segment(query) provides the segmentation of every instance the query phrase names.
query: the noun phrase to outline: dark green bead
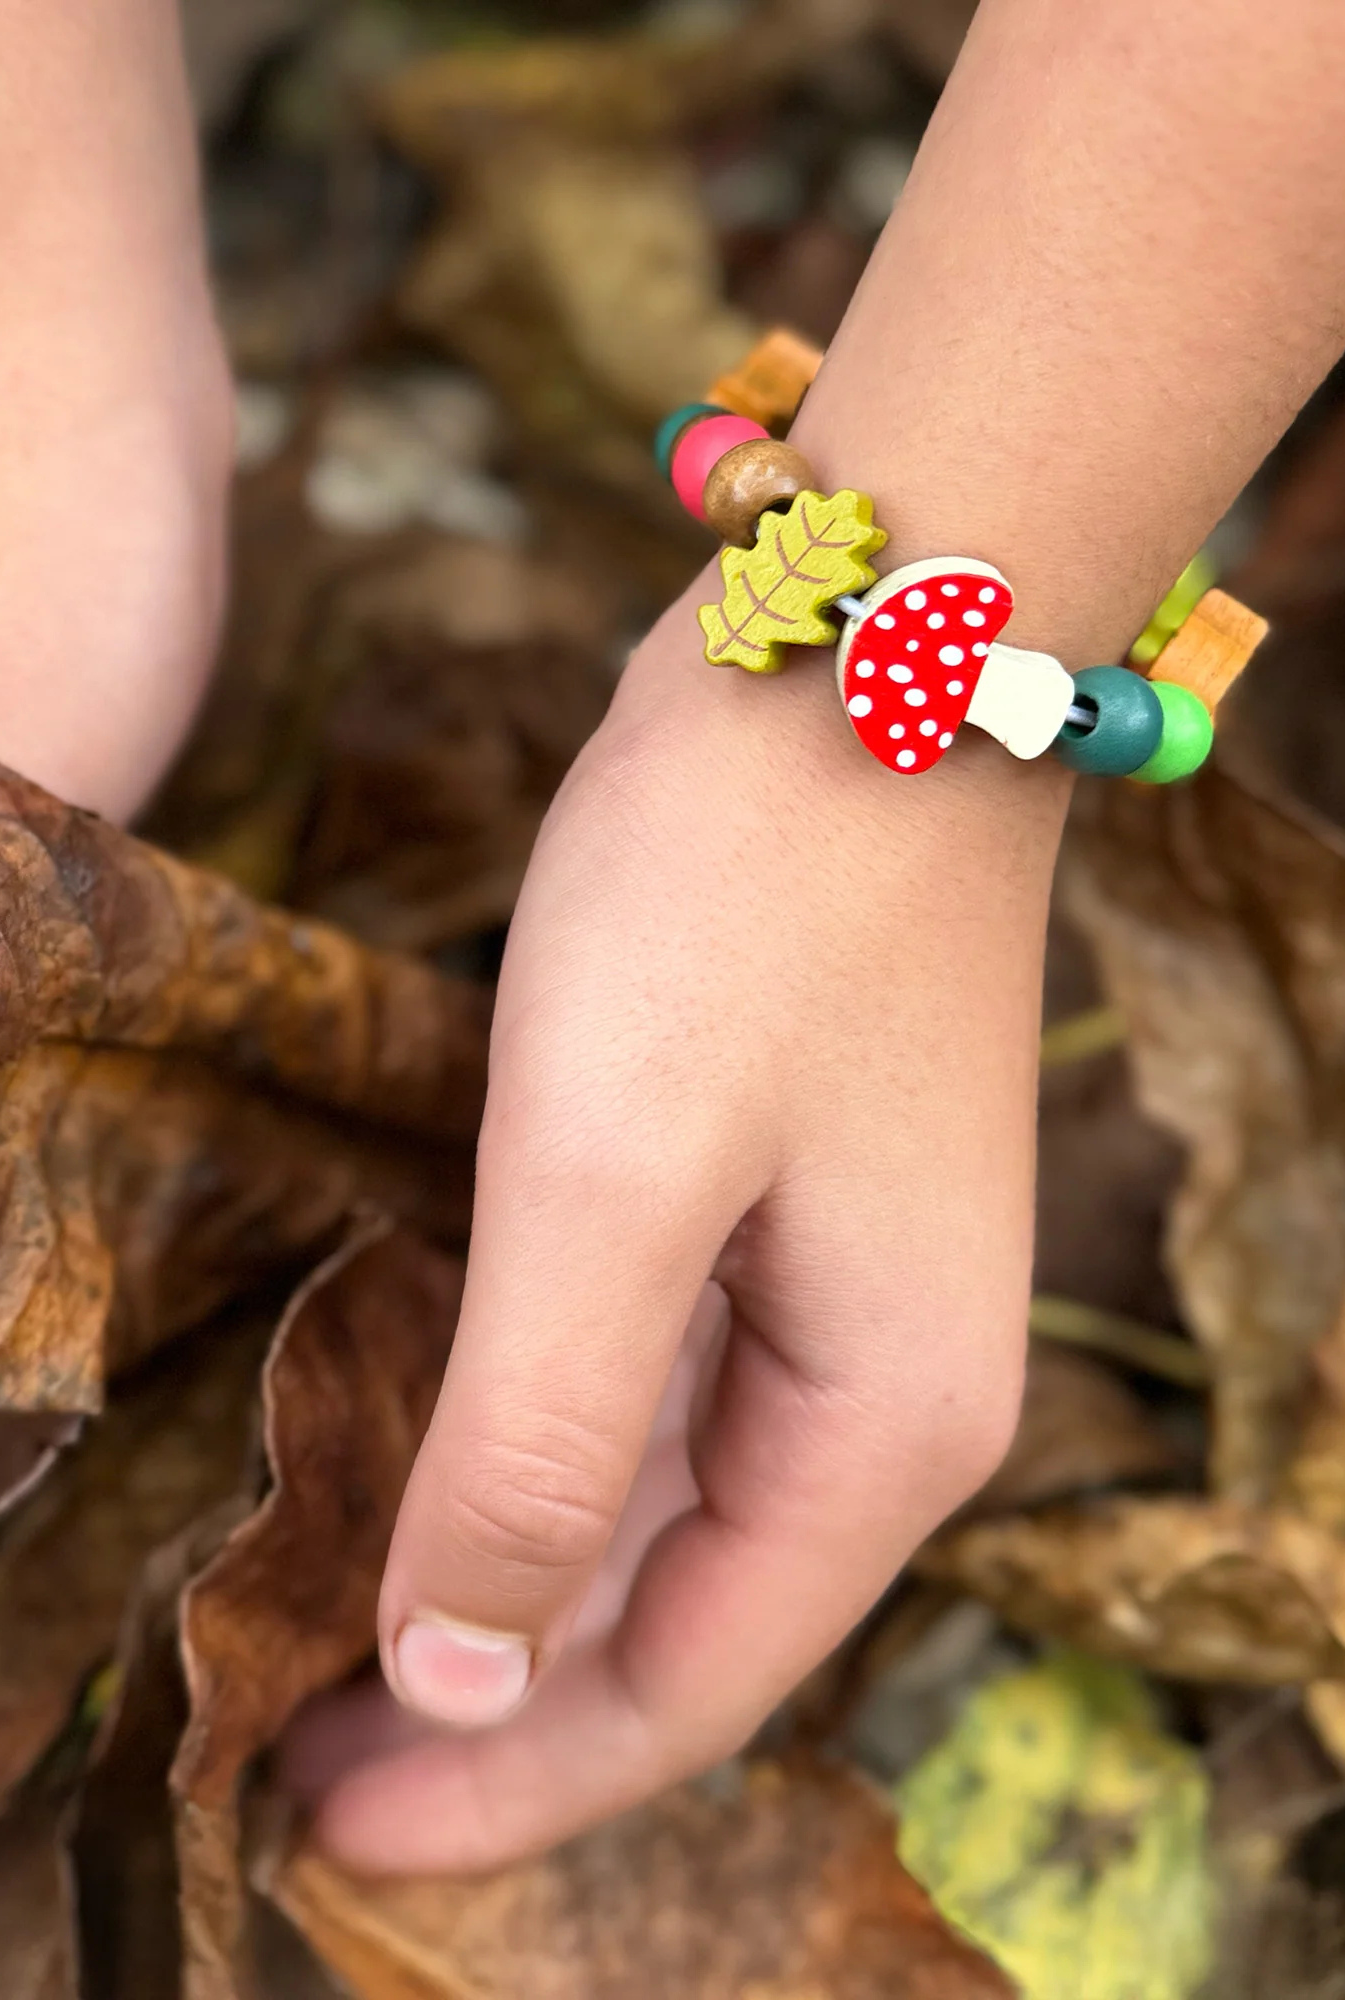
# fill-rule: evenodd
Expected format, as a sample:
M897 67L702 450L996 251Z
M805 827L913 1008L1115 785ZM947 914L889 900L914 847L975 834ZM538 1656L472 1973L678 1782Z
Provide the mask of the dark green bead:
M672 412L660 425L655 435L652 454L664 478L670 478L672 455L678 440L686 428L699 417L731 414L721 406L703 402L686 403Z
M1070 768L1083 773L1114 776L1133 774L1159 749L1164 727L1164 705L1148 681L1138 674L1119 666L1096 666L1074 675L1075 700L1096 708L1097 719L1093 728L1086 731L1067 721L1051 747L1058 758Z

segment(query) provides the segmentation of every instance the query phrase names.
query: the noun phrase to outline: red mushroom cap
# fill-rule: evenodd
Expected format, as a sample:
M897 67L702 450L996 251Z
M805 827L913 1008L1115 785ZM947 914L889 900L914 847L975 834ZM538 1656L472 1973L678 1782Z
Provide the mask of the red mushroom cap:
M965 558L945 558L909 565L881 580L865 597L866 615L848 626L837 654L838 683L846 711L860 741L884 766L913 776L932 768L946 752L965 717L990 645L1008 621L1014 603L1008 582L989 565Z

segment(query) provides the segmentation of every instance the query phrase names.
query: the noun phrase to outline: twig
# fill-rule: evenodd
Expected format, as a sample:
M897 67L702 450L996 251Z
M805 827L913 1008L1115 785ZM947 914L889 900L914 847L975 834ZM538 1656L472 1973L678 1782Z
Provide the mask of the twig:
M1120 1009L1110 1004L1103 1004L1066 1017L1046 1028L1041 1036L1040 1063L1043 1069L1072 1063L1121 1046L1127 1037L1125 1019Z
M1189 1341L1118 1314L1054 1295L1035 1294L1030 1302L1028 1323L1031 1334L1105 1354L1131 1367L1188 1388L1207 1387L1211 1373L1207 1357Z

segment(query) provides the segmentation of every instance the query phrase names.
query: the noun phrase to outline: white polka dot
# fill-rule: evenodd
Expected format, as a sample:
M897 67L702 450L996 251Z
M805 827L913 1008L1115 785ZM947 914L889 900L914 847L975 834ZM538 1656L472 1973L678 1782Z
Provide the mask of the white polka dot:
M988 645L984 642L980 642L972 645L971 650L974 656L983 657L987 655L988 651Z
M946 617L944 613L936 611L930 615L927 622L930 629L941 629L946 623Z
M915 611L923 609L927 602L927 597L925 592L921 590L912 590L906 596L904 600L906 608Z
M963 661L964 655L962 648L958 646L949 644L939 648L939 660L946 665L953 666L959 665Z
M900 662L888 667L886 671L889 679L899 683L908 682L913 679L913 669Z
M905 690L904 699L907 704L913 706L923 706L928 698L926 693L922 688L912 687Z
M912 750L906 749L899 752L896 759L897 765L903 768L907 768L916 762L916 753Z
M986 586L981 589L978 594L980 602L984 604L989 604L995 601L995 592L992 587Z
M946 684L946 690L948 694L953 696L960 695L964 688L964 684L961 680L953 679Z
M933 719L925 719L920 725L920 734L927 736L933 736L937 731L938 725Z
M875 663L871 660L866 659L856 663L855 673L858 678L865 679L872 677L876 671Z
M890 726L888 730L889 737L895 740L902 738L906 732L905 724L897 723Z
M966 608L962 614L963 621L967 626L979 627L985 624L985 614L980 610L973 608Z
M941 734L939 738L939 747L946 750L951 744L953 740L953 733L949 731Z
M919 651L920 643L919 639L911 639L906 642L906 650L913 653Z
M941 587L941 594L947 597L955 597L959 594L957 585L945 582Z
M875 623L880 629L889 630L893 628L896 622L895 618L890 613L879 613L875 618Z
M851 697L847 704L848 711L853 717L862 718L871 713L873 706L873 700L866 694L860 693Z

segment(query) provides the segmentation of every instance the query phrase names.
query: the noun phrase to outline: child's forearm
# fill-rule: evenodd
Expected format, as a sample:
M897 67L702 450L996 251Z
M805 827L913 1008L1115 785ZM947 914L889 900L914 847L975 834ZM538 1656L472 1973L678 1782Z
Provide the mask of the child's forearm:
M1116 656L1345 345L1345 9L1334 0L985 0L935 116L911 178L796 428L823 481L871 490L897 559L961 552L994 560L1016 587L1015 642L1050 647L1072 667Z
M223 520L230 466L231 390L209 300L199 209L195 144L172 0L0 0L0 714L0 758L79 803L121 815L134 808L174 751L208 668L222 585Z
M39 304L54 316L53 332L71 342L82 314L84 341L69 351L72 376L97 378L101 348L138 342L168 367L173 360L162 301L169 285L184 314L206 298L195 137L184 75L176 5L164 0L0 0L0 233L7 315Z

